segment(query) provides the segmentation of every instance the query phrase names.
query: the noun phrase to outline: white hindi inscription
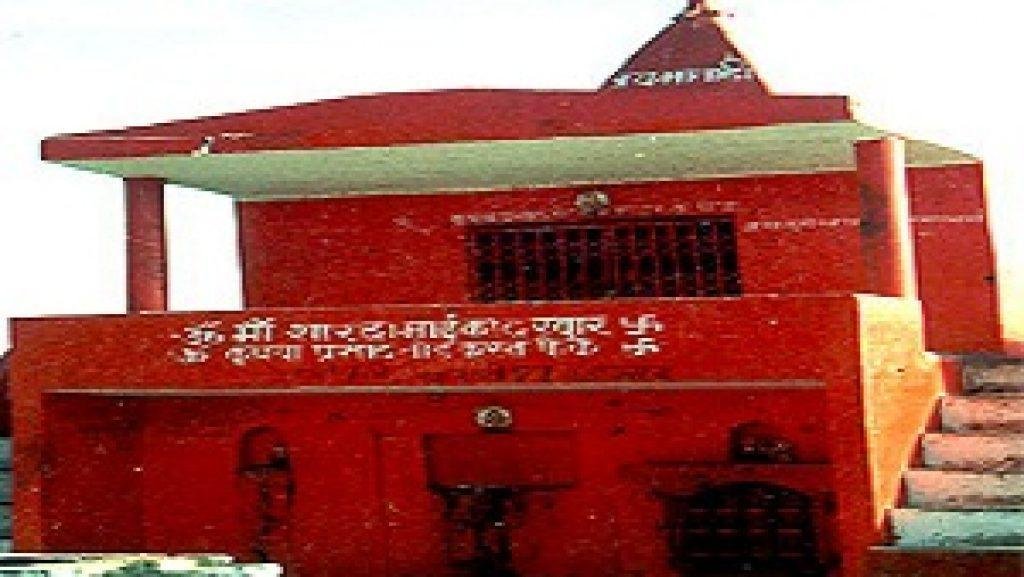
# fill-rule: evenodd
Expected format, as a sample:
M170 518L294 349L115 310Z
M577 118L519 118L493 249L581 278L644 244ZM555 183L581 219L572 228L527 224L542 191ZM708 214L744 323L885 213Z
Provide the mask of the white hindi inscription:
M628 72L615 77L612 81L612 85L617 88L638 87L671 86L694 84L716 84L726 82L755 81L755 73L751 66L742 59L734 55L725 54L721 61L712 66L696 68L685 68L673 70Z
M435 360L514 359L538 354L548 357L593 357L600 354L637 358L660 354L663 346L658 336L665 331L665 325L653 314L615 317L610 323L608 316L499 318L487 317L463 318L450 313L442 319L393 321L376 320L335 323L305 322L284 322L272 317L255 317L232 323L216 320L206 320L184 327L171 338L182 343L170 353L177 363L189 365L203 364L220 357L238 367L259 362L277 362L292 363L311 358L320 363L339 361Z

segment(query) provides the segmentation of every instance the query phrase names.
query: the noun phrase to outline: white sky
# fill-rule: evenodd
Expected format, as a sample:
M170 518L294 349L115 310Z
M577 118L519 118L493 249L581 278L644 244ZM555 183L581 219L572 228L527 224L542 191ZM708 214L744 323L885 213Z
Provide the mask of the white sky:
M52 314L118 313L124 310L124 272L122 194L120 181L41 163L38 159L38 141L55 133L105 129L369 92L467 87L593 88L683 7L684 0L180 0L0 0L0 352L7 347L6 318ZM1019 55L1024 54L1020 3L1004 0L723 0L722 5L736 14L729 24L735 40L778 92L851 94L861 102L860 116L869 122L980 154L986 159L1000 256L1024 255L1024 239L1017 221L1024 210L1024 149L1018 136L1024 126ZM240 304L231 202L208 193L172 188L168 196L172 308L178 310L231 309Z

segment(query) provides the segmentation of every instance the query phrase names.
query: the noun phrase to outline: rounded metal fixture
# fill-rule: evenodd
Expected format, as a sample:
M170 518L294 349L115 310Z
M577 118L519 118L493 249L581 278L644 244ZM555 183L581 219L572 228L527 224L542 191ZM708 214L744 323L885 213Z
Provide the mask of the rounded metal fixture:
M580 193L576 198L575 203L577 210L584 216L595 216L607 210L611 204L611 200L608 194L602 191L594 190Z
M476 409L474 417L477 426L486 430L506 430L512 427L513 420L512 414L509 409L501 406L489 406Z

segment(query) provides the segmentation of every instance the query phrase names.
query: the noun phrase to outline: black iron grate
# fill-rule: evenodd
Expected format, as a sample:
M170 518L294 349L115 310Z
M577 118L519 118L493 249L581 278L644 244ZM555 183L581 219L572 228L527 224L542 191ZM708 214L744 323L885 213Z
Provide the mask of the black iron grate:
M676 566L688 575L715 577L749 575L763 577L819 577L825 573L819 555L812 500L799 492L772 485L756 483L741 483L709 488L693 496L672 498L667 501L667 525L670 549Z
M667 219L605 221L597 223L515 224L475 226L470 231L471 272L473 301L481 302L548 300L578 300L620 297L707 297L740 295L741 287L734 221L729 217L678 217Z

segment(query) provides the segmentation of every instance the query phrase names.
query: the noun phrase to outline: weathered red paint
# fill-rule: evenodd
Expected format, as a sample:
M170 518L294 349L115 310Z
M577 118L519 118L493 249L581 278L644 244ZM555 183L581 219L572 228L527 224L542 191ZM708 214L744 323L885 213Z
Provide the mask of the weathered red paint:
M129 312L158 311L167 311L167 256L165 236L164 201L164 183L161 179L143 178L132 178L124 180L125 192L127 287L127 308Z
M571 214L578 189L541 189L454 195L432 194L323 200L238 203L245 300L249 307L326 307L371 302L394 303L464 303L469 301L469 266L465 238L466 221L507 218L509 214ZM646 216L653 211L734 215L736 219L744 294L801 294L872 292L861 267L860 196L856 172L728 178L713 181L632 184L602 187L613 199L617 216ZM1002 348L991 246L986 225L978 165L910 169L908 174L920 297L924 305L929 349L948 352L997 351Z
M519 214L561 215L536 218L542 221L570 221L576 218L575 199L582 188L491 192L468 195L418 195L352 198L344 201L322 200L238 203L247 307L317 307L370 302L403 303L466 303L470 297L465 232L469 221L501 220ZM858 263L858 198L853 174L835 173L681 182L602 186L613 200L614 217L639 217L651 214L724 214L735 215L745 294L803 294L861 291L861 269L846 263ZM830 204L820 203L823 196L833 199Z
M908 183L911 195L912 230L914 234L919 292L923 307L928 346L930 350L949 352L1004 351L1002 323L1015 322L1002 316L999 303L998 282L983 175L983 166L979 163L939 168L915 168L908 171Z
M193 153L207 136L217 137L212 149L218 153L229 153L484 140L516 140L571 136L590 136L681 131L851 119L847 98L832 96L781 96L756 93L694 93L682 98L676 92L623 90L597 91L456 90L452 91L363 96L137 128L52 137L43 141L42 152L44 160L135 157ZM457 123L444 120L457 117Z
M247 556L237 461L238 442L247 429L275 426L291 444L297 487L289 562L304 574L400 575L412 571L443 575L440 500L431 490L431 472L440 479L484 473L449 448L425 453L424 436L480 439L471 414L476 407L496 404L509 407L517 417L513 436L536 433L569 435L578 465L539 457L532 466L560 481L528 498L540 515L518 536L535 554L523 563L545 574L567 575L581 566L598 575L634 570L667 575L665 545L658 529L662 506L650 491L657 478L643 473L648 462L723 463L730 426L754 420L770 423L796 443L801 463L819 463L830 473L813 481L821 492L834 494L839 509L830 523L836 553L855 566L859 547L878 538L880 527L864 505L887 506L869 490L871 475L897 479L901 469L872 466L874 448L863 448L862 367L883 354L909 370L886 377L910 383L927 378L933 368L923 362L912 304L836 296L450 307L357 307L341 310L265 310L236 313L27 320L16 323L15 375L21 395L16 399L18 543L21 548L224 550ZM579 357L503 362L394 361L363 372L308 359L289 367L257 362L239 368L220 356L198 366L182 365L171 356L183 343L171 337L185 326L213 318L231 324L258 314L286 322L434 317L446 312L471 315L631 315L654 312L670 327L659 361L620 359L591 366ZM410 386L385 397L348 386L373 383ZM499 462L523 455L514 445L488 447ZM519 386L491 390L486 383L508 381L515 374ZM895 351L883 343L896 336L906 347ZM623 384L637 378L662 385ZM429 384L455 386L432 393ZM780 465L771 475L785 477L787 469ZM430 467L431 454L447 460ZM580 385L552 388L558 381Z

